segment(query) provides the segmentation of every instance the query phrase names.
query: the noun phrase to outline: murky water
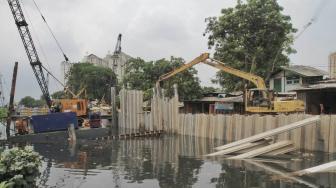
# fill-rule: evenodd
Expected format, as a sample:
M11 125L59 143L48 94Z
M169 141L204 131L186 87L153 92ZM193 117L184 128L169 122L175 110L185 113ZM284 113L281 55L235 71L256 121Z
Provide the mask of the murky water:
M90 188L111 187L197 187L201 188L206 187L248 188L253 187L295 188L304 187L336 187L336 173L319 173L311 175L299 176L291 176L289 173L326 162L331 160L336 159L336 156L320 155L309 156L293 160L284 158L280 158L271 162L266 162L261 160L253 161L238 161L226 160L223 158L205 158L203 155L211 152L213 147L222 144L220 141L216 141L198 138L177 136L171 137L166 137L157 138L148 138L128 140L108 141L98 141L82 142L71 146L66 143L44 144L34 144L34 149L44 157L44 161L42 169L42 176L39 182L40 187Z

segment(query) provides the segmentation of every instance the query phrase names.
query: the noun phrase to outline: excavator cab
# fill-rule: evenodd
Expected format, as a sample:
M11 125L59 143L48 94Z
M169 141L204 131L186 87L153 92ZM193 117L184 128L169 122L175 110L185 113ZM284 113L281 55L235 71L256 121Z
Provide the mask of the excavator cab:
M273 92L266 89L248 89L250 90L246 90L246 107L261 107L270 109L274 98L274 94Z

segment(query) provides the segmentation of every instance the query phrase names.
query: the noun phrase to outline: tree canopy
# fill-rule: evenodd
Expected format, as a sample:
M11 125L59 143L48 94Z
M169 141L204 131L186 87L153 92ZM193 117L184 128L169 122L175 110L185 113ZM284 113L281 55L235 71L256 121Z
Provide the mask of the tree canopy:
M165 73L169 72L178 67L184 64L186 62L181 58L171 57L170 60L165 59L161 59L156 61L149 61L147 62L140 58L135 59L131 59L127 64L124 78L123 79L122 84L126 86L127 85L132 89L144 90L144 96L145 100L151 99L152 93L152 89L159 77ZM198 78L196 69L191 68L174 76L167 80L163 81L162 88L166 89L166 96L173 96L173 86L175 83L178 84L178 88L179 96L182 100L190 100L200 98L202 94L202 89Z
M101 99L103 98L108 101L110 100L110 88L112 84L116 83L116 77L112 70L108 68L96 66L92 64L88 63L78 63L73 65L70 69L67 84L70 90L76 94L85 87L87 92L87 97L91 99ZM56 93L55 97L57 95L62 93Z
M52 99L62 99L67 98L67 96L65 92L63 91L57 91L52 94L51 95Z
M269 77L271 72L277 70L280 66L288 64L289 60L288 55L296 51L290 47L293 42L293 33L297 32L292 26L290 17L282 13L283 8L274 0L246 0L245 4L240 2L233 8L222 9L220 17L211 17L206 19L207 27L204 34L208 36L208 44L210 48L215 47L215 52L214 57L232 67L249 72L253 73L265 78ZM219 71L213 81L229 91L236 90L240 90L244 87L244 83L241 79Z
M25 96L27 97L22 98L19 103L19 104L24 106L27 107L31 108L38 107L43 107L46 103L43 97L39 98L41 99L36 99L30 96Z

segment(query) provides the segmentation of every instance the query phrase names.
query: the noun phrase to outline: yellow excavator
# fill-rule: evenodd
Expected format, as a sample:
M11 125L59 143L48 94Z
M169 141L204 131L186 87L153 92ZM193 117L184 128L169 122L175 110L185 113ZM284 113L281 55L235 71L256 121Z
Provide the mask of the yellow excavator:
M176 69L161 76L157 82L156 81L156 86L159 87L161 82L199 63L203 63L218 69L224 72L241 78L250 81L257 87L252 89L246 89L244 94L245 98L244 100L245 106L245 111L248 113L281 113L304 112L304 103L303 101L291 98L292 99L277 97L274 91L267 89L264 79L259 76L239 70L233 68L228 66L224 63L209 57L209 53L204 53L190 62L181 66Z

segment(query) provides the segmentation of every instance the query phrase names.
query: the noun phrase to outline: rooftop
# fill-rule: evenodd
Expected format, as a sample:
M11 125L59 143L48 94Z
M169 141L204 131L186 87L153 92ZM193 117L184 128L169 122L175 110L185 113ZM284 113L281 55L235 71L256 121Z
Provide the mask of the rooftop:
M242 103L243 101L243 96L241 95L242 96L227 97L223 98L215 97L204 97L200 99L195 100L183 101L186 102L196 103L207 102L216 102L233 103Z
M328 72L312 67L308 66L300 65L292 65L290 66L282 66L281 68L284 70L293 72L305 77L323 76L327 76L328 74Z
M332 89L336 89L336 80L323 80L325 81L321 81L316 84L309 85L305 87L301 87L294 90L292 91L302 91L315 90Z

